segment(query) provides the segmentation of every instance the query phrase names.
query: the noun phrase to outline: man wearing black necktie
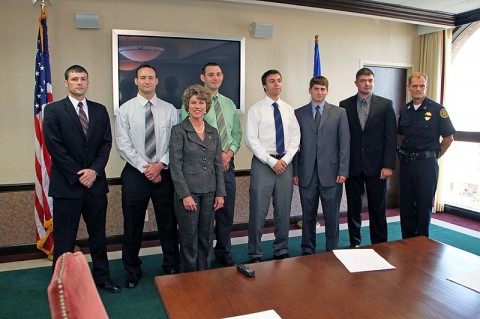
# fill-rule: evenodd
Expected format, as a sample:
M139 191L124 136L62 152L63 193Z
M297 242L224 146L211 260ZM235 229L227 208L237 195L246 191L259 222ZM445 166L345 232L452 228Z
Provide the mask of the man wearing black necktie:
M248 251L251 262L260 262L263 255L261 244L261 239L266 216L272 198L274 209L274 231L275 239L273 243L274 259L283 259L288 257L288 236L290 221L290 211L293 192L293 179L291 162L298 149L300 138L300 130L292 107L279 98L282 87L282 78L280 72L276 70L269 70L263 74L261 80L266 96L251 107L248 112L246 135L246 144L253 154L250 177L250 211L248 227Z
M311 102L295 111L301 132L300 150L295 157L293 163L294 176L293 181L299 188L302 210L302 241L301 248L303 256L316 253L316 233L317 213L320 197L325 225L326 250L330 251L338 247L339 233L339 211L343 188L343 184L348 176L350 139L347 116L345 111L337 106L328 103L324 100L328 94L328 80L322 76L316 76L311 79L309 90L311 97Z
M351 248L359 247L361 240L360 231L362 220L362 201L366 186L370 229L370 239L372 244L386 242L388 238L388 233L386 217L386 205L387 181L395 167L396 159L396 119L391 100L373 94L374 82L374 74L369 68L362 68L357 72L355 83L358 89L358 94L340 102L339 106L346 109L349 123L351 137L350 166L349 178L346 182L346 191L348 207L348 224Z
M65 71L65 84L69 92L68 97L63 100L55 102L47 106L45 110L44 127L44 137L52 162L50 178L49 196L53 197L54 222L54 251L53 268L59 256L66 252L73 252L80 218L82 215L86 224L89 237L90 252L93 263L92 275L95 282L98 286L109 292L120 292L120 287L110 280L109 265L107 256L105 232L108 188L105 172L105 167L109 158L112 140L109 116L105 106L85 98L88 86L88 73L84 68L78 65L73 65Z

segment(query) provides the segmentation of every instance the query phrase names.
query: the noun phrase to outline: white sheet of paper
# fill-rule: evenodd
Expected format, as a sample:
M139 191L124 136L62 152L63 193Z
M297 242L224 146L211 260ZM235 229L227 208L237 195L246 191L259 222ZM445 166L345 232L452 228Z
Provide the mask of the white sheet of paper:
M360 272L382 270L391 269L395 269L395 267L389 263L377 253L372 249L345 249L341 250L332 250L335 255L344 265L350 272Z
M232 317L224 318L225 319L281 319L281 317L273 310L268 310L266 311L265 311L249 314Z
M447 280L449 280L456 283L473 290L479 292L480 292L480 269L477 269L472 271L458 275L447 278Z

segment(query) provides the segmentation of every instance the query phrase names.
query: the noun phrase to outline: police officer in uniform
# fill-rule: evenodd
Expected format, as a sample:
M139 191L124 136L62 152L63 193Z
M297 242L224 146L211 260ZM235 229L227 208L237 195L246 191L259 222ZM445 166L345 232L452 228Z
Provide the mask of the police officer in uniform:
M424 73L415 72L409 76L407 86L413 100L401 108L398 121L398 134L404 136L398 151L400 162L400 213L402 237L407 238L418 236L429 236L429 230L432 208L432 203L436 190L439 170L437 161L447 150L453 141L453 134L456 133L446 110L443 106L426 97L428 77Z

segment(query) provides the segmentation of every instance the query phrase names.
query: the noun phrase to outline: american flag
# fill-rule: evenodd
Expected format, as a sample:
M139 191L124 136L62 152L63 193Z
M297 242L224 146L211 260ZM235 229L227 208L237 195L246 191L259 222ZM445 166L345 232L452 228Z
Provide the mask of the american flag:
M35 217L37 248L43 251L49 255L53 253L54 246L53 237L53 223L52 219L53 215L53 202L52 198L48 196L50 170L51 166L51 158L44 142L43 127L43 119L45 106L53 101L48 47L47 28L47 15L45 10L43 10L39 19L39 29L37 43L37 50L35 68L34 110L35 144L35 171L36 175L35 184Z

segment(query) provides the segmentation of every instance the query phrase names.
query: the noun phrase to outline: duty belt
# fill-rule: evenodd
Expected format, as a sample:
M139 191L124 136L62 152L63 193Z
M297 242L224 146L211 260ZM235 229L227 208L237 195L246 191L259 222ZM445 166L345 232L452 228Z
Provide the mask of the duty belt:
M404 160L407 161L413 161L430 158L437 157L437 152L432 150L417 152L409 152L405 150L401 149L398 150L399 156L399 158Z

